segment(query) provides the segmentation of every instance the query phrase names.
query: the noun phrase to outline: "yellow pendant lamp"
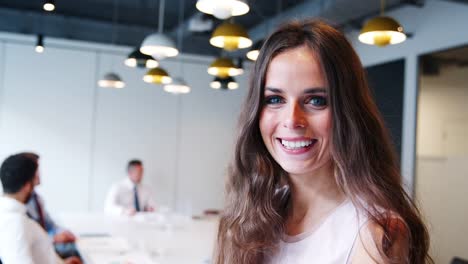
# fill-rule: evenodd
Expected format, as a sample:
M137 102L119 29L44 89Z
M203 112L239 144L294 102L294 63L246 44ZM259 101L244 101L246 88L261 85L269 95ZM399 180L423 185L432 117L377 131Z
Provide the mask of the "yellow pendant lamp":
M226 50L231 51L238 49L246 48L251 46L252 42L249 37L246 30L240 25L229 22L225 22L218 26L214 31L210 40L210 44L216 47L222 48Z
M159 84L167 84L171 83L172 79L167 72L163 69L159 67L155 68L150 69L145 75L144 74L143 80L148 83Z
M365 25L362 29L358 39L363 43L382 47L391 44L397 44L402 42L406 40L406 36L401 25L394 19L390 17L383 15L384 11L384 0L381 0L381 15L377 17L370 19Z
M213 75L221 78L225 78L231 76L235 76L239 75L243 73L243 69L241 68L236 67L236 66L230 58L221 57L216 59L215 59L208 69L208 74Z

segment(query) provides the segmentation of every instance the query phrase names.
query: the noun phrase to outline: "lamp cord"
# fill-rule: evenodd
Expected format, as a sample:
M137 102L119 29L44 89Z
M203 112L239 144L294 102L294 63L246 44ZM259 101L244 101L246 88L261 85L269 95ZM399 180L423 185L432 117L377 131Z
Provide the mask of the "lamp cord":
M185 0L179 0L179 19L178 17L179 28L177 38L177 43L178 49L182 50L183 27L184 7Z
M164 16L165 0L160 0L159 13L158 31L158 33L162 34L163 32L164 20Z
M118 0L114 0L113 3L114 4L113 9L112 27L112 37L111 41L112 45L114 45L116 37L116 25L118 17Z
M383 16L384 15L384 11L385 1L383 0L379 1L381 2L380 11L380 15Z

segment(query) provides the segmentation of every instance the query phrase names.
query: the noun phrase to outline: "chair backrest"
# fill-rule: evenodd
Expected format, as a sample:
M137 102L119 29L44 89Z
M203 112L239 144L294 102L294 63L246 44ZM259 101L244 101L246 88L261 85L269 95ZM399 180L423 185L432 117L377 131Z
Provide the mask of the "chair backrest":
M468 260L466 260L456 257L454 257L451 262L451 264L468 264Z

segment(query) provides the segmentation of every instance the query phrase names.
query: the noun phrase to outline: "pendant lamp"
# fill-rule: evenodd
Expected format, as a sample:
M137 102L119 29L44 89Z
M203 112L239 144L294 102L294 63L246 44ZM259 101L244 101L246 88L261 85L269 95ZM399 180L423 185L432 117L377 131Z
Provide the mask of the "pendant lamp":
M171 83L172 79L167 72L163 69L159 67L158 67L151 69L144 75L143 80L148 83L159 84L167 84Z
M171 83L165 85L164 88L165 91L170 93L179 94L185 94L190 92L192 90L182 78L174 78Z
M210 40L210 44L216 47L222 48L226 50L231 51L238 49L246 48L251 46L252 42L249 38L247 32L241 25L228 22L224 22L219 26L215 29Z
M359 40L363 43L382 47L391 44L397 44L402 42L406 40L406 36L401 25L394 19L390 17L384 15L384 0L381 0L381 15L377 17L370 19L363 27L359 36Z
M262 46L264 41L263 39L254 43L254 44L247 53L246 56L249 59L253 61L256 61L259 54L260 49Z
M115 88L120 89L125 87L125 84L120 77L116 74L112 72L108 72L110 73L105 74L103 78L98 81L98 85L101 87L106 88Z
M245 0L198 0L196 4L196 8L201 12L215 16L216 18L224 20L232 16L240 16L245 14L249 12L249 6Z
M108 72L110 73L105 74L103 78L98 81L98 85L101 87L108 88L113 88L120 89L125 87L125 83L124 82L117 73L113 72ZM116 33L115 29L118 15L118 0L114 0L113 2L114 6L113 17L112 40L112 45L115 43Z
M43 36L44 35L40 34L37 37L37 43L36 41L35 51L38 53L42 53L44 51L44 47Z
M171 57L175 56L179 53L175 45L174 41L167 36L163 34L164 12L165 0L160 0L159 13L158 32L152 34L148 36L144 39L140 48L140 51L144 54L150 55L157 59L163 59L167 57Z
M45 2L44 0L43 9L46 11L50 12L54 10L55 10L55 1L53 0L46 0Z
M225 78L229 76L235 76L239 75L243 73L243 69L236 66L230 58L221 57L216 59L215 59L208 69L208 73L211 75L217 76L218 77Z
M210 83L210 87L214 89L223 89L228 90L226 89L232 90L236 89L240 86L238 84L233 77L219 78L221 77L215 77L215 79Z
M125 65L129 66L130 67L149 68L153 68L158 67L159 63L152 56L145 54L141 53L139 49L135 49L130 53L125 61Z
M174 78L171 83L165 85L164 88L165 91L170 93L177 94L185 94L190 92L191 90L190 86L185 81L182 76L184 75L183 63L181 59L180 59L179 63L180 71L181 76L179 77ZM183 27L184 8L180 8L179 11L179 26L177 38L177 48L182 51L182 49ZM183 7L184 5L185 7L185 1L183 0L179 0L179 6Z

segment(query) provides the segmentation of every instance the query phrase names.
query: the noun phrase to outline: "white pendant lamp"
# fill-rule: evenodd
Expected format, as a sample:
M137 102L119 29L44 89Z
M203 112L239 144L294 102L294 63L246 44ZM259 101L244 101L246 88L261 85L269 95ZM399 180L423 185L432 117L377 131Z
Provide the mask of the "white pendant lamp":
M173 78L171 83L165 85L164 88L165 91L170 93L177 94L186 94L190 92L191 90L190 86L189 86L183 78L184 73L182 60L179 61L180 72L181 76ZM179 26L177 38L177 48L182 51L183 29L183 23L184 11L183 6L184 8L185 4L184 0L179 0L179 6L181 7L179 10Z
M173 79L172 78L172 82L164 86L164 90L167 92L175 94L185 94L190 92L192 90L182 78L177 78L177 77Z
M46 11L50 12L55 10L55 1L53 0L46 0L45 2L44 0L43 9Z
M390 17L384 15L384 0L381 0L381 12L380 16L372 18L364 25L358 38L363 43L382 47L388 45L397 44L402 42L406 40L406 35L403 30L403 27L394 19Z
M196 8L201 12L215 16L216 18L224 20L232 16L240 16L245 14L249 12L249 6L245 0L198 0L196 4Z
M150 55L159 60L169 57L177 56L179 52L178 51L173 40L163 34L164 12L165 0L160 0L159 13L158 32L152 34L148 36L144 39L140 48L140 51L144 54Z

